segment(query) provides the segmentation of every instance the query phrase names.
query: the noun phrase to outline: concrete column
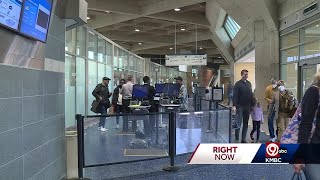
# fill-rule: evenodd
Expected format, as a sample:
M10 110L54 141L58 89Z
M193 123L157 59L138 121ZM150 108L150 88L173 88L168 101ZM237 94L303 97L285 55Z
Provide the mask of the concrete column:
M254 33L255 51L255 70L256 92L256 96L260 99L260 103L262 103L265 111L268 104L264 101L265 89L270 83L270 79L274 77L275 78L279 78L279 32L277 31L269 30L265 23L262 19L261 21L255 21L253 24Z

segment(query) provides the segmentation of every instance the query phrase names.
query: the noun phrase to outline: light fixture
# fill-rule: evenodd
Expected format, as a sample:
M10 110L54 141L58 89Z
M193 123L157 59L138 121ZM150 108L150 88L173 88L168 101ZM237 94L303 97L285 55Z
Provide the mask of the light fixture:
M220 58L222 57L217 57Z
M90 18L91 17L87 16L87 20L90 20Z
M316 25L316 27L319 27L319 25Z
M140 30L136 28L135 31L135 32L139 32Z
M200 47L199 49L202 50L204 48Z
M137 44L142 45L142 43L140 42Z
M105 11L106 13L110 13L110 11Z
M187 29L185 27L181 27L181 31L185 31Z
M170 47L170 51L171 50L174 48Z
M173 10L177 12L181 10L180 8L176 8Z

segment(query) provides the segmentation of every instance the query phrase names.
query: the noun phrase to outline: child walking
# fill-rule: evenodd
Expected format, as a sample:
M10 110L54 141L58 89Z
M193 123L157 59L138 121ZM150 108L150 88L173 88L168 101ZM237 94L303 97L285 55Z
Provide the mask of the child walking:
M260 124L263 124L264 119L263 116L263 112L262 107L261 107L258 99L256 97L256 101L252 111L251 115L253 122L253 128L250 134L251 140L254 141L254 137L253 136L254 132L258 131L257 132L256 143L261 143L259 142L260 130Z

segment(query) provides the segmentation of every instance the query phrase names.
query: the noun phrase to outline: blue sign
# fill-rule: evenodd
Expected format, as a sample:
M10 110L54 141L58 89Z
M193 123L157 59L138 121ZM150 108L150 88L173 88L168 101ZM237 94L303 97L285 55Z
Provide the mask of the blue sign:
M20 32L23 34L44 42L46 41L49 27L49 23L51 14L52 6L52 1L50 0L25 0L23 8L23 12L20 27Z
M18 30L18 28L20 17L22 5L22 0L0 0L0 24L15 30Z

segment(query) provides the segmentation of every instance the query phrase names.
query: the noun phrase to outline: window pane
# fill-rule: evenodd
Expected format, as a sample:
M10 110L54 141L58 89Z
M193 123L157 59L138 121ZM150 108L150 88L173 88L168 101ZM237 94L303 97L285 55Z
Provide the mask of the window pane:
M299 38L298 31L295 31L293 32L281 37L280 44L281 48L284 48L292 46L299 44Z
M65 105L65 127L67 128L75 125L75 120L74 118L76 113L75 112L75 100L76 102L75 96L75 83L76 85L75 79L76 73L75 75L76 70L75 63L75 57L73 56L66 55L65 58Z
M109 87L111 88L110 91L112 89L113 91L114 84L114 80L112 71L112 67L107 65L105 66L106 70L105 68L106 72L105 76L107 77L110 77L111 81L110 80Z
M124 57L123 58L124 64L124 68L127 69L129 68L129 63L128 65L129 58L128 60L129 55L128 52L124 52Z
M85 114L85 97L86 99L85 90L85 84L86 86L85 78L86 74L85 73L85 59L76 57L76 98L77 96L76 103L76 113L79 114Z
M96 36L93 32L89 31L88 36L89 36L88 39L88 58L93 60L97 60L97 34Z
M73 29L66 32L66 42L65 51L67 51L71 53L75 54L76 44L76 29Z
M114 77L113 75L114 79L114 86L118 85L119 84L120 76L119 78L119 73L117 68L114 68Z
M98 61L103 62L105 62L106 52L105 53L106 49L106 43L105 45L106 41L105 40L99 37L98 38Z
M119 51L118 47L115 46L114 49L114 62L113 63L114 67L118 67L118 57L119 59L118 55L118 51Z
M113 45L111 43L107 42L106 43L106 62L108 65L112 65L113 64L112 59L113 54L112 56L113 51L112 53L113 49L112 51Z
M300 42L306 42L314 40L318 38L320 38L320 23L318 22L316 23L315 23L311 25L300 29Z
M100 63L98 63L98 82L102 81L102 78L105 77L106 73L105 72L105 65ZM110 76L109 78L111 78Z
M305 44L305 45L300 46L300 59L302 60L312 58L319 57L320 55L320 41L316 41L314 42Z
M98 83L97 78L97 63L93 61L88 61L88 95L87 93L88 99L88 105L87 103L88 111L88 115L93 115L94 113L90 111L91 107L91 104L95 98L92 94L92 93L94 89Z
M81 26L77 28L77 48L76 53L77 55L85 57L86 51L86 29L82 26Z
M293 48L282 51L281 52L281 62L283 63L297 61L299 57L299 52L298 47Z
M298 72L297 63L291 63L293 64L282 65L281 68L281 79L283 79L286 83L286 87L287 89L292 91L297 98L297 86L298 77L297 79Z
M224 27L226 31L232 40L234 38L240 29L241 27L231 18L232 17L228 15L227 14L226 19L224 23Z
M119 68L124 68L124 63L123 59L124 55L124 51L123 50L119 48L119 52L118 50L119 56Z

